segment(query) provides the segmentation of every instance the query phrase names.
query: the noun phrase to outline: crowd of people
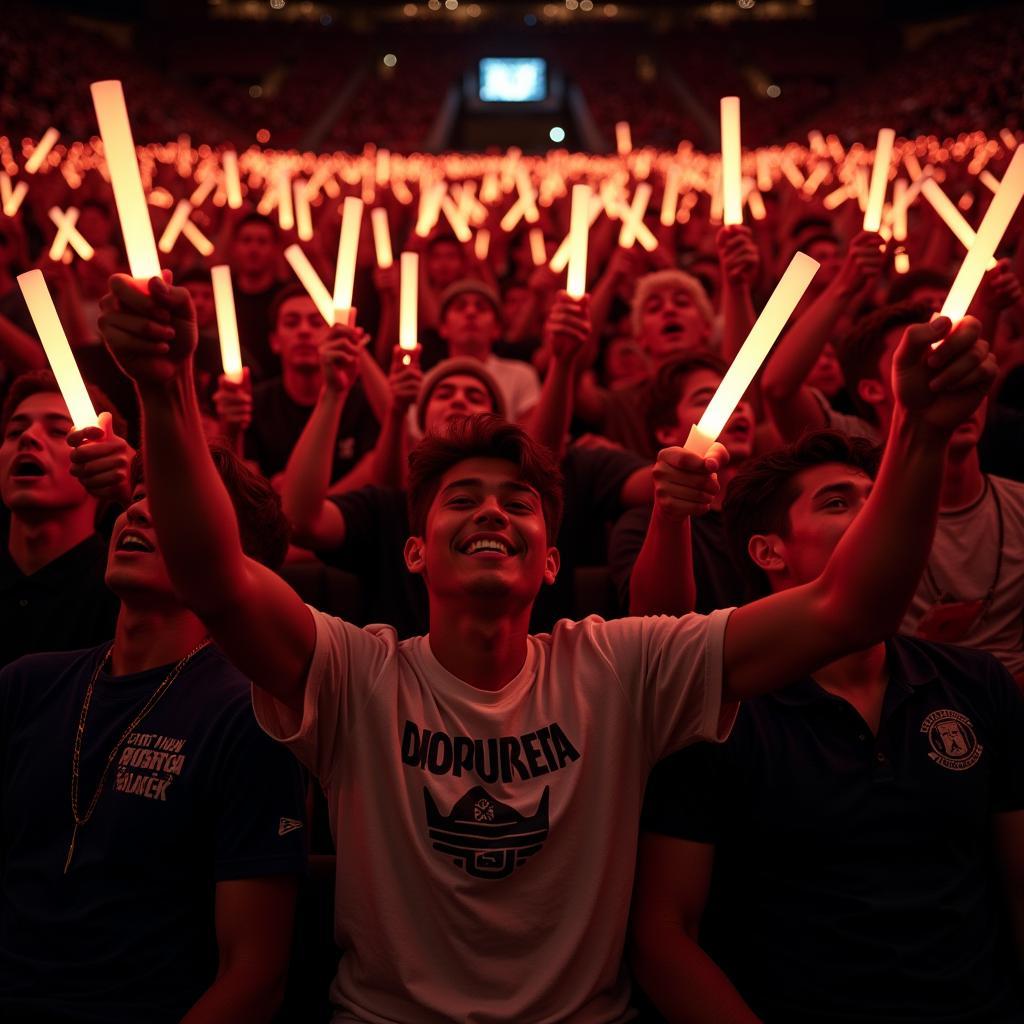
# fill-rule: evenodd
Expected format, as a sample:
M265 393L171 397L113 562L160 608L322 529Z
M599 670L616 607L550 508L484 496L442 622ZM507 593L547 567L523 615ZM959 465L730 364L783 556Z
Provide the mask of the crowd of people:
M332 324L283 256L298 237L260 204L258 156L247 156L247 200L237 209L210 191L191 212L213 246L205 257L184 237L163 258L163 277L133 282L101 160L35 175L18 210L0 217L0 503L0 1012L17 1022L436 1021L1024 1022L1024 214L1018 211L963 321L937 317L964 250L924 201L909 206L906 239L865 230L855 197L831 209L774 167L763 218L725 227L705 192L662 224L660 171L644 223L655 245L623 244L610 200L590 228L586 295L572 299L548 263L568 231L570 195L538 178L538 220L499 226L539 164L509 162L509 187L480 214L490 248L458 240L446 215L423 231L393 178L337 175L315 202L309 260L330 281L345 192L388 210L393 250L419 252L417 346L399 346L400 267L379 267L367 217L358 244L352 320ZM792 255L801 250L821 265L764 367L704 457L683 448ZM15 281L30 266L43 269L99 418L96 426L74 425ZM977 226L991 194L966 165L976 153L999 179L1019 139L1010 132L945 153L941 184ZM200 154L180 142L145 170L156 237L196 186ZM210 266L230 265L244 375L224 375ZM72 207L95 256L50 259L54 207ZM629 154L614 173L631 188L646 178L644 159ZM450 199L485 194L485 176L452 178Z

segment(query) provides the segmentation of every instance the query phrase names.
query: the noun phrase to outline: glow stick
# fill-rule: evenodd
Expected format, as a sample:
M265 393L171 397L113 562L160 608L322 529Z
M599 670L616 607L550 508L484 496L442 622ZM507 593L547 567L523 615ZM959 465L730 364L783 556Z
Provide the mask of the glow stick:
M356 261L363 208L364 204L360 198L349 196L344 200L334 287L333 301L335 312L335 323L347 323L352 305Z
M1024 150L1018 147L978 229L976 237L968 252L939 314L948 317L955 323L964 316L1006 230L1024 194Z
M40 139L30 156L24 164L24 169L27 174L35 174L41 166L43 161L59 138L59 131L53 127L49 127Z
M807 177L802 188L802 194L809 196L813 196L824 181L828 177L830 170L829 165L823 162L819 162Z
M283 231L291 231L295 226L295 218L292 197L292 188L289 171L286 167L282 167L277 170L276 181L276 188L279 225Z
M48 212L49 219L57 226L58 230L49 251L49 258L55 261L63 258L69 244L73 247L76 253L85 261L91 260L94 255L94 249L77 230L76 225L80 210L72 206L63 214L58 207L52 207Z
M894 263L894 268L897 274L905 274L909 271L910 265L908 253L901 247L895 252Z
M531 256L533 264L537 267L547 264L547 255L545 241L542 229L538 228L531 228L528 234Z
M789 156L784 156L780 162L780 166L785 176L790 184L795 190L800 191L805 183L805 177L797 167Z
M236 314L230 270L228 265L218 265L211 268L211 275L223 369L228 380L236 384L242 382L243 374Z
M631 131L629 123L625 121L620 121L615 124L615 132L617 152L620 157L625 157L632 151L633 147L631 137Z
M912 148L908 148L905 152L903 157L904 163L913 181L919 180L923 172L915 152Z
M12 217L17 213L28 190L27 182L21 181L12 189L9 176L4 172L0 172L0 199L2 199L2 211L5 216Z
M556 274L563 273L568 265L571 245L571 231L570 231L555 252L549 263L549 269ZM592 227L603 211L603 205L599 197L590 196L587 228Z
M193 192L189 198L189 202L195 207L201 206L206 200L217 185L216 177L213 173L209 173Z
M239 209L242 204L242 198L237 153L233 150L225 150L222 155L222 162L225 178L225 186L228 206L232 209Z
M921 191L940 217L965 248L969 251L974 243L977 235L953 203L936 182L930 178L923 181ZM987 269L995 266L996 262L993 257L989 262Z
M459 242L466 243L472 239L472 232L466 219L450 195L444 194L441 200L441 209L453 230Z
M160 266L142 185L121 82L113 80L93 83L90 87L104 148L106 163L110 176L132 277L144 281L160 275Z
M1015 135L1007 129L1005 128L1000 130L1000 137L1005 147L1011 151L1015 150L1018 144Z
M723 221L726 226L742 224L741 140L740 131L740 102L737 96L727 96L720 99L721 163L721 173L723 204Z
M863 222L863 230L877 233L881 225L882 208L884 204L895 134L893 129L883 128L878 133L866 209Z
M421 190L417 221L414 231L419 237L426 238L437 223L440 214L442 201L446 191L446 186L443 182L434 184Z
M906 240L908 223L907 179L899 178L894 182L892 208L892 236L895 241L902 242Z
M400 257L400 300L399 345L408 354L418 346L418 324L417 326L419 257L417 252L403 252ZM403 356L403 365L409 365L412 357L407 354Z
M177 205L158 242L158 248L161 252L170 253L192 211L192 207L188 200L180 200Z
M979 179L988 189L994 193L998 192L999 182L992 173L987 170L983 170L978 174Z
M761 193L756 187L752 187L747 194L746 201L754 220L761 221L767 218L767 214Z
M803 295L819 267L819 263L799 251L793 258L750 332L700 419L691 429L684 446L686 450L703 455L720 434L748 388Z
M619 209L622 222L617 245L624 248L631 248L637 239L638 232L648 205L652 189L649 183L643 182L638 184L631 203L628 207L624 205Z
M32 270L18 276L17 280L48 360L68 409L75 430L88 426L98 426L98 419L72 352L41 270Z
M772 178L766 153L762 150L758 150L755 155L756 167L756 179L758 189L763 193L771 190L772 186Z
M587 256L590 206L592 191L589 185L582 184L573 185L572 193L569 238L569 250L567 280L567 291L570 298L581 299L586 292Z
M490 240L490 231L485 228L481 228L476 234L474 241L474 255L478 261L483 262L487 260L489 252Z
M292 182L293 198L293 205L296 231L299 239L303 241L311 241L313 237L313 230L312 219L307 182L299 177Z
M681 173L677 165L673 164L669 167L666 176L660 214L660 223L665 227L672 227L675 221L678 203L679 188Z
M376 207L371 210L370 214L378 267L386 269L393 265L393 256L387 210L383 207Z
M208 257L213 254L215 247L213 243L199 228L193 221L187 220L183 226L181 233L197 250L204 257Z
M298 244L293 244L284 251L285 258L305 288L308 294L313 300L325 322L333 326L335 322L335 311L331 295L301 248Z

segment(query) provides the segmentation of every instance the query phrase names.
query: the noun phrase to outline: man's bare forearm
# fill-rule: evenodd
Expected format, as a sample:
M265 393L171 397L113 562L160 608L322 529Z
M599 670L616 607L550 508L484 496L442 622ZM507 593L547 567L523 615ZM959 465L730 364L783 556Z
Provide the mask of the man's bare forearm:
M565 442L572 416L575 381L572 363L554 357L550 362L537 405L531 414L525 428L534 440L546 446L560 460L564 454Z
M282 495L284 512L300 533L316 522L330 485L335 443L346 394L324 387L290 456L286 467Z
M694 610L696 598L691 541L690 519L674 520L666 516L655 505L644 541L630 576L629 615L684 615Z

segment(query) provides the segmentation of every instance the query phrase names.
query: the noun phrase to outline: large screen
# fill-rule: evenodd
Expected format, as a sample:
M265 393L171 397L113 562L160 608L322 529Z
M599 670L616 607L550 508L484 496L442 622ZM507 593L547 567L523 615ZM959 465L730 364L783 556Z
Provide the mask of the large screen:
M482 58L479 63L479 99L484 102L505 102L514 103L543 101L547 94L547 62L541 58L518 58Z

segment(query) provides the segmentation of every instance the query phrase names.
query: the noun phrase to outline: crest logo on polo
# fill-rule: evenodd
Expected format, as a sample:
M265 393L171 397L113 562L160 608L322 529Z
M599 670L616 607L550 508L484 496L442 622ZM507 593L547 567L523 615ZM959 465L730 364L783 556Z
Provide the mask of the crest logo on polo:
M949 770L964 771L976 764L980 758L984 748L977 740L972 724L968 717L959 712L947 708L930 713L922 723L921 732L926 734L932 749L928 754L929 759Z
M424 793L429 838L435 851L451 856L456 866L465 870L470 877L493 880L506 877L542 848L549 831L549 787L545 787L536 811L526 818L512 807L495 799L482 786L475 786L454 804L449 815L443 815L426 787Z

